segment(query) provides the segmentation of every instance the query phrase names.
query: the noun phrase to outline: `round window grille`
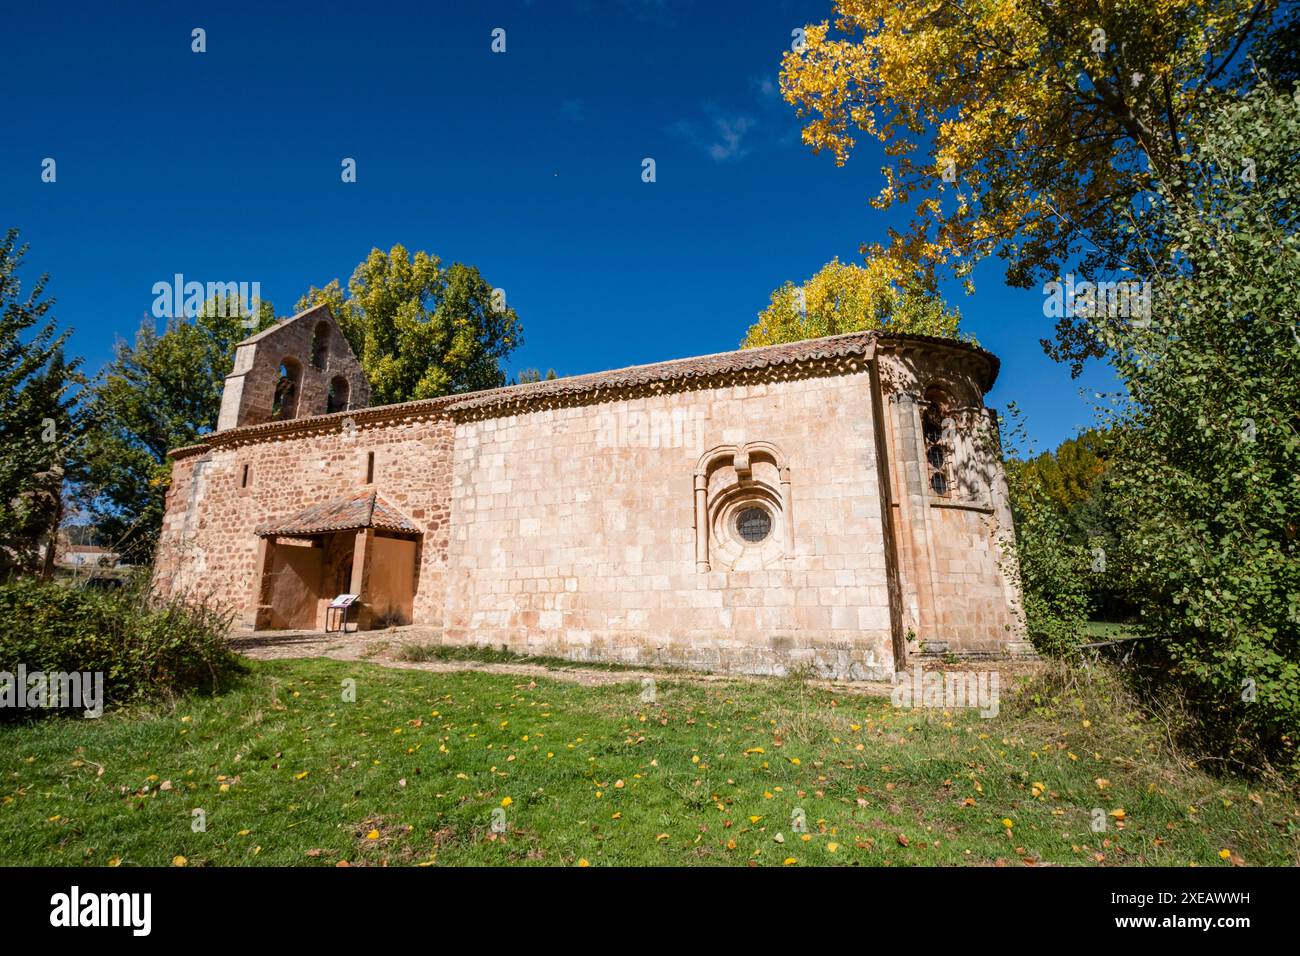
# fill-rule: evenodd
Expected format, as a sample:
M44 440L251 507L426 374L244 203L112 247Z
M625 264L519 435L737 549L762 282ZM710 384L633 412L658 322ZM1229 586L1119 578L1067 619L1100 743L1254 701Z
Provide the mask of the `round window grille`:
M757 543L766 539L771 532L772 520L768 511L758 507L749 507L741 511L737 517L737 532L744 541L750 543Z

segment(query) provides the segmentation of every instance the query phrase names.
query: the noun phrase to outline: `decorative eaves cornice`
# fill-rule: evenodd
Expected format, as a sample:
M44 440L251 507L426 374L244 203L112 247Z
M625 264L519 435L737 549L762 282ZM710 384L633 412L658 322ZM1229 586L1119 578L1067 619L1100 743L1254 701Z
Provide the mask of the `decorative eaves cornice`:
M876 332L858 332L759 348L721 353L462 394L231 429L211 435L206 442L171 451L172 458L188 457L213 448L284 439L396 421L444 420L463 421L499 417L533 410L578 406L666 393L729 385L850 374L863 369L877 347L884 349L921 345L964 352L988 372L979 383L984 392L991 386L999 368L996 357L975 345L948 339L914 335L887 335Z

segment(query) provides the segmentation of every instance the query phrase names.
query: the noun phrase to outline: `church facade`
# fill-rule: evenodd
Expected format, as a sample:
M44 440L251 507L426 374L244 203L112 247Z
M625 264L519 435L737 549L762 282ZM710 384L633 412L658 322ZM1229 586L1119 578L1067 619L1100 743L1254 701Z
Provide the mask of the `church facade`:
M998 372L997 358L972 344L909 335L858 333L371 408L366 380L327 306L318 306L240 343L215 431L197 445L176 449L155 567L156 590L217 601L234 609L244 627L262 630L322 630L335 595L358 595L351 618L361 630L419 624L441 643L501 646L519 653L770 675L806 666L835 679L880 678L922 652L997 657L1023 647L1017 574L1004 545L1013 533L994 413L982 403Z

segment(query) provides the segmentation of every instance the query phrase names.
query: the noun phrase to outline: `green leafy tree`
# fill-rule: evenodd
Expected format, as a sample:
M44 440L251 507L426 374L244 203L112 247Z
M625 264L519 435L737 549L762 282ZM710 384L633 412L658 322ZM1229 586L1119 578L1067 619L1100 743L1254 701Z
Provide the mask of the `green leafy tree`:
M519 371L516 380L516 384L524 384L535 383L541 381L551 381L557 379L557 375L554 369L548 369L544 376L537 368L526 368Z
M300 311L322 302L329 303L371 386L373 404L380 405L496 387L507 384L501 364L522 341L522 327L516 312L506 304L504 294L490 286L475 267L455 263L445 269L439 258L419 250L412 258L404 247L396 244L387 254L377 248L354 270L345 293L337 279L320 288L313 287L297 304Z
M42 545L52 542L60 517L65 454L76 430L73 389L79 382L79 360L65 361L63 347L69 332L59 333L50 312L55 300L44 297L49 274L42 274L24 296L18 272L28 248L18 243L19 230L10 228L0 242L0 468L0 572L44 568Z
M1063 441L1053 452L1044 452L1024 466L1035 473L1045 492L1062 514L1066 514L1089 497L1095 482L1105 470L1105 437L1097 429L1091 429L1074 438Z
M1068 523L1037 464L1042 458L1032 456L1032 444L1016 403L1008 403L1003 442L1007 453L1006 474L1015 532L1013 552L1019 573L1026 631L1038 652L1053 657L1067 656L1081 644L1092 608L1089 589L1092 564L1088 545L1070 540Z
M1300 731L1300 240L1296 226L1300 176L1300 100L1263 84L1240 99L1224 98L1212 111L1177 184L1162 189L1151 214L1131 220L1139 243L1173 238L1177 257L1149 256L1156 268L1151 275L1154 309L1150 321L1097 327L1132 401L1123 410L1113 462L1113 496L1130 592L1152 637L1142 646L1155 674L1192 701L1200 718L1201 743L1214 743L1221 759L1257 766L1261 759L1300 772L1297 744ZM1148 230L1148 216L1162 220Z
M788 281L772 292L768 306L758 316L758 320L748 331L740 347L751 348L844 333L888 329L892 331L957 338L960 316L934 293L884 257L870 260L864 265L842 263L835 258L799 287Z
M143 322L133 343L117 342L114 358L91 383L85 405L86 426L75 473L79 494L84 500L102 539L129 561L142 564L152 559L172 470L167 450L192 444L216 425L225 378L233 366L236 343L275 322L273 306L263 301L256 319L241 316L237 300L208 301L195 319L169 319L161 334L152 321Z
M1115 517L1111 476L1108 472L1109 450L1115 439L1109 430L1089 429L1077 437L1063 441L1053 452L1045 452L1028 461L1007 463L1008 471L1019 469L1023 473L1017 476L1026 486L1036 488L1057 516L1056 529L1070 545L1086 548L1090 556L1089 572L1084 579L1092 614L1105 621L1128 621L1136 612L1126 593Z

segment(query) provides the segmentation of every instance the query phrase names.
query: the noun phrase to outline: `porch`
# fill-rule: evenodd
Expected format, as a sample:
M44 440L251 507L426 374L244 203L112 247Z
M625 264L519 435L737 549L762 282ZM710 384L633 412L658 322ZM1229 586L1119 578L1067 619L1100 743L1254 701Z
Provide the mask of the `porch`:
M359 595L348 614L349 631L411 624L423 538L417 526L375 491L363 491L353 495L332 499L258 528L257 572L251 612L245 622L255 630L324 630L328 623L337 628L341 612L329 613L330 601L342 594Z

